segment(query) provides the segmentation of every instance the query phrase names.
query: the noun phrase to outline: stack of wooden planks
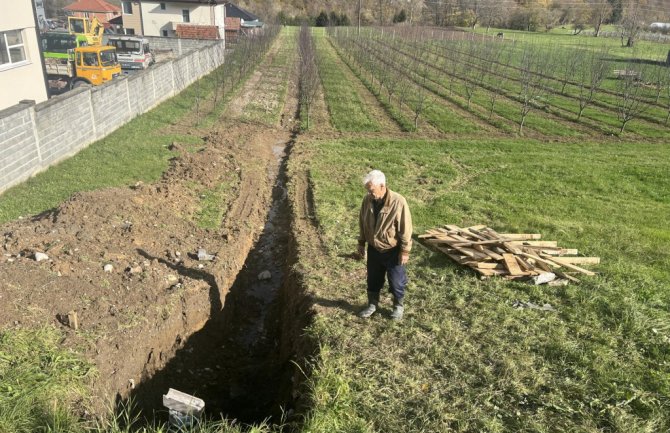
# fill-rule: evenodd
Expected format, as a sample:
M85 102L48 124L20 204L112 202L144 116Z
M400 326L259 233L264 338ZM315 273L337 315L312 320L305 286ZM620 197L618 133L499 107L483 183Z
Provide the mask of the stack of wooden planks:
M442 252L458 263L472 268L484 278L494 276L501 276L510 280L525 279L538 284L558 279L580 282L571 273L579 273L587 275L595 275L595 273L577 265L600 264L600 257L577 257L578 250L559 247L556 241L543 241L540 234L499 233L484 225L480 225L464 228L454 225L444 226L427 230L425 234L418 236L421 242L436 251Z

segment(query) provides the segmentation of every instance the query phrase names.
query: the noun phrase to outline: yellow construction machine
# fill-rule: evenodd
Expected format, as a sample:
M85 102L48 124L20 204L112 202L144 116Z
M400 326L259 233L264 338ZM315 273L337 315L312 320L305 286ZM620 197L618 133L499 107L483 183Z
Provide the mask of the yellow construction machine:
M89 46L98 46L102 45L104 29L104 27L95 16L92 20L84 17L76 17L70 16L68 19L68 33L79 36L80 35L85 37Z

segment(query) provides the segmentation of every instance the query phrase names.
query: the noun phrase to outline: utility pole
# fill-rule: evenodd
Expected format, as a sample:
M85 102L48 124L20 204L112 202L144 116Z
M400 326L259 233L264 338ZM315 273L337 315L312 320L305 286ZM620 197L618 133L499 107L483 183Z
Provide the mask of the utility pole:
M361 17L361 1L363 0L359 0L358 5L358 30L357 35L360 36Z
M383 15L382 4L382 0L379 0L379 26L381 27L383 24Z

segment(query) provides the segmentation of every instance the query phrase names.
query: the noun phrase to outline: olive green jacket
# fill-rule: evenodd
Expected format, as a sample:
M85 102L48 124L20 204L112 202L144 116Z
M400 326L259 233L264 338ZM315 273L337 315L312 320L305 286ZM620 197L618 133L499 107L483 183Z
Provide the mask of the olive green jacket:
M386 251L399 245L402 252L409 253L412 245L412 221L410 211L405 198L399 194L387 189L385 201L376 222L373 207L373 197L367 194L363 200L360 211L358 244L364 246L366 242L380 252Z

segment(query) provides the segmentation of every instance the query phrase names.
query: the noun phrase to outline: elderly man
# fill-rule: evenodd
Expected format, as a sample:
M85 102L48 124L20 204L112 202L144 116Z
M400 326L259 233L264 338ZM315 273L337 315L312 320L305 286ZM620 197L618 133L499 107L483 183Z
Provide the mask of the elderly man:
M368 318L377 311L381 291L386 276L394 301L394 307L391 317L395 320L402 319L404 311L403 301L407 282L407 277L405 267L408 261L412 243L412 224L410 212L405 198L387 188L385 176L380 170L373 170L364 177L363 182L368 193L364 198L361 206L359 224L360 232L358 240L358 252L361 257L365 257L365 246L367 242L367 288L368 306L358 314L363 318Z

